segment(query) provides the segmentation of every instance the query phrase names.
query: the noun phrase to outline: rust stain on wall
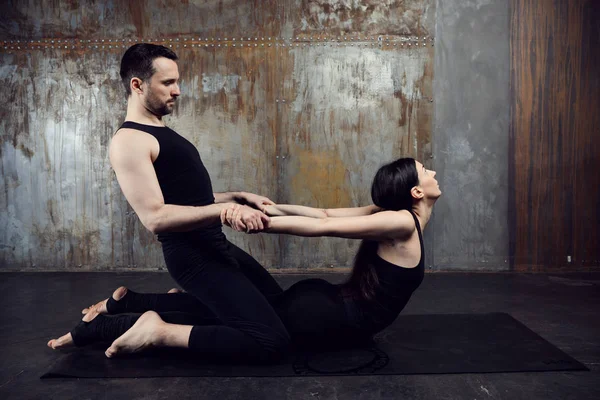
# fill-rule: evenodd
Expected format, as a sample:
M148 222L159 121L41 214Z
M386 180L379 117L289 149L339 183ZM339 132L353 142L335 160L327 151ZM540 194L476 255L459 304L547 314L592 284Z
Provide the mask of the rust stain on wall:
M351 207L351 198L347 184L345 163L336 152L332 151L305 150L300 148L290 149L290 159L288 164L290 184L289 190L293 195L292 201L320 208L339 207Z
M345 33L367 35L387 34L396 35L421 35L427 32L426 21L429 2L418 0L397 1L377 0L370 0L358 2L351 2L340 0L305 0L300 3L299 21L295 23L300 24L299 32L327 30L334 34Z

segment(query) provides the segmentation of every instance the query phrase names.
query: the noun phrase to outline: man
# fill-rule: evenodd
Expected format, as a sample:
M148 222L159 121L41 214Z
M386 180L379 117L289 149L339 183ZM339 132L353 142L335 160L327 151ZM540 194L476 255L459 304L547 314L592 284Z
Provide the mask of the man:
M227 240L221 230L221 211L238 203L244 204L237 211L235 230L262 231L270 219L258 209L272 203L268 198L250 193L213 193L210 177L196 148L188 141L163 124L162 117L171 113L180 94L177 58L175 53L166 47L144 43L131 46L123 56L120 74L128 96L127 114L124 123L114 136L109 149L110 161L125 197L146 228L157 235L162 247L167 267L172 277L185 291L199 299L206 308L198 311L199 323L195 326L166 323L156 312L148 312L139 317L120 316L117 323L132 326L106 350L106 356L140 351L148 347L161 346L189 348L202 355L216 356L220 358L263 361L279 358L288 348L290 337L268 300L281 293L281 288L253 258ZM98 315L100 308L116 310L121 302L136 294L121 287L106 301L91 309L80 324L70 333L48 343L51 348L58 348L68 344L85 344L93 325L113 323L109 318Z

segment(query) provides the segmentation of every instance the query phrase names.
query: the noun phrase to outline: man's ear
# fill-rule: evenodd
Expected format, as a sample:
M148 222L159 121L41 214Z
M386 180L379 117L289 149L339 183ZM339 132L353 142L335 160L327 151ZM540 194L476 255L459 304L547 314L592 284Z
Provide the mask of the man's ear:
M130 82L130 86L133 93L143 94L142 84L144 82L140 79L136 77L133 77Z
M418 199L419 199L423 198L424 194L424 193L419 186L414 186L411 190L411 194L413 198Z

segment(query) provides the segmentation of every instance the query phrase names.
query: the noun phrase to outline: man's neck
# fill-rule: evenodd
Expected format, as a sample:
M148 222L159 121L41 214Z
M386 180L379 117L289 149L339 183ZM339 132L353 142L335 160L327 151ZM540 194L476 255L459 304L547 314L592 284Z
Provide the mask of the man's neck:
M151 113L144 107L140 104L130 99L128 102L127 112L125 120L141 124L155 126L165 126L164 122L161 117L155 115Z

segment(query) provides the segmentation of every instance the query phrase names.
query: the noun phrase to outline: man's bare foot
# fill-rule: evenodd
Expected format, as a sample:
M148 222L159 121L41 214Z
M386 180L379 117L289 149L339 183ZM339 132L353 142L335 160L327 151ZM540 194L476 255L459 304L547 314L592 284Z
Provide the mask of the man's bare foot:
M108 314L106 304L109 299L105 299L95 304L82 310L82 314L86 314L93 309L97 310L99 314ZM112 296L114 300L119 301L125 296L127 292L127 287L121 286L114 291Z
M100 314L108 314L106 304L109 299L105 299L95 304L82 310L82 314L88 313L92 308L96 308ZM124 297L127 292L127 287L121 286L114 291L112 296L114 300L118 301ZM173 288L168 291L169 294L174 293L184 293L184 291L177 288Z
M70 332L57 339L51 339L47 344L47 346L55 350L58 349L69 348L74 346L73 338ZM85 315L81 320L85 322L90 322L100 314L96 308L91 308Z
M105 351L105 355L110 358L123 354L127 354L136 353L161 344L161 328L166 324L155 311L147 311L142 315L130 329L112 343L110 347Z

